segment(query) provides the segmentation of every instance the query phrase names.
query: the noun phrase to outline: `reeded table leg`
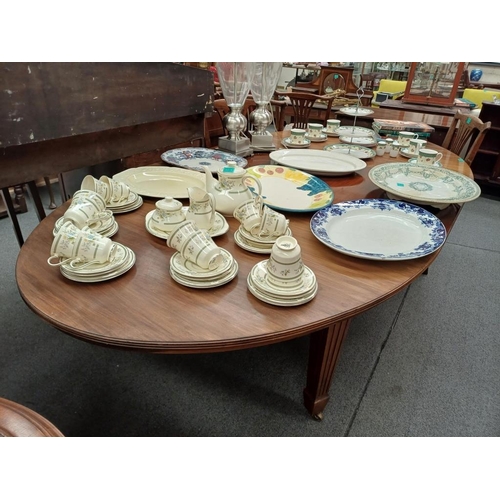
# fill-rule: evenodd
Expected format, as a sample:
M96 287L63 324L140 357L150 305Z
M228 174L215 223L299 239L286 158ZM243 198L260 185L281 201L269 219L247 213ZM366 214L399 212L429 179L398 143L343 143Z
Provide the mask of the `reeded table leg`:
M328 393L331 383L335 366L337 362L342 344L350 324L351 319L346 319L310 335L309 361L308 364L307 383L303 393L305 407L314 418L321 420L323 411L329 399Z

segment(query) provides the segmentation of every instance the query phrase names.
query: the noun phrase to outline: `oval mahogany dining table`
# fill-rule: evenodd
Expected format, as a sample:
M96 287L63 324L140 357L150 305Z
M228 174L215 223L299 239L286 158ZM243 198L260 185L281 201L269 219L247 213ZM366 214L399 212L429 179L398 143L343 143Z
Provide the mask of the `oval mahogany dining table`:
M399 261L380 261L357 258L337 252L320 242L311 232L310 221L313 213L286 213L293 235L301 245L304 264L315 273L319 287L316 297L308 303L294 307L283 307L267 304L254 297L247 289L247 277L253 266L269 255L252 253L236 246L233 235L240 225L234 218L228 216L229 232L215 239L217 244L230 252L239 265L238 274L232 281L220 287L208 289L193 289L178 284L169 276L169 261L174 252L164 240L150 234L145 227L145 217L157 200L145 198L143 205L136 211L115 215L120 229L112 239L131 248L137 257L134 267L120 277L99 283L81 283L68 280L55 268L47 265L53 234L54 225L68 207L69 201L56 209L35 228L21 249L16 266L16 279L21 296L30 309L55 328L79 339L103 346L163 354L217 352L256 347L289 340L306 335L310 337L309 358L303 398L306 409L314 418L321 419L329 398L328 394L337 361L352 318L390 298L423 274L438 256L440 250L418 259ZM363 198L384 198L384 192L369 180L368 173L373 166L383 163L408 161L401 156L392 158L386 155L366 160L367 168L350 175L321 178L334 190L334 203ZM444 167L474 178L469 166L456 155L438 146L431 146L444 154L441 161ZM452 229L462 205L453 204L437 213L448 232ZM270 164L269 153L257 153L248 158L249 166ZM329 137L326 142L312 144L310 148L323 149L325 145L339 142L338 138ZM273 133L275 144L281 149L281 139L289 135L289 131Z

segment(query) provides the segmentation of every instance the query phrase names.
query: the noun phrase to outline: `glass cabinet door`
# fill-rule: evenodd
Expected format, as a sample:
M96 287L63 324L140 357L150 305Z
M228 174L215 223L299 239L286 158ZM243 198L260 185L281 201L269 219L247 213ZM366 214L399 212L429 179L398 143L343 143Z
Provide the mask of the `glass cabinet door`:
M417 103L441 105L445 106L449 105L453 105L457 90L463 71L465 62L420 62L411 64L407 85L403 101Z

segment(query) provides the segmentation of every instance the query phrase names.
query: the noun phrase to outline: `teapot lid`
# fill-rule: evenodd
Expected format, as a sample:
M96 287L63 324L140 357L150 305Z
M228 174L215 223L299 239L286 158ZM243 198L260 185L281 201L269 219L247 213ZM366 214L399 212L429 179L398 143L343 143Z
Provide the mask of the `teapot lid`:
M235 161L228 160L225 165L221 166L218 171L220 174L227 175L235 174L239 175L243 173L244 173L244 169L241 167L239 167Z
M155 205L158 209L172 211L178 210L182 208L182 203L179 201L171 197L165 197L164 199L157 201Z

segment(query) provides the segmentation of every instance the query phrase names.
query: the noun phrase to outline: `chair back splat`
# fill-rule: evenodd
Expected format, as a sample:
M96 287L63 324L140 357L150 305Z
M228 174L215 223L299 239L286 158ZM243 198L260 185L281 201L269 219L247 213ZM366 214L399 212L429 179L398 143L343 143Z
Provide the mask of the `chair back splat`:
M457 111L443 142L442 147L458 155L462 156L467 164L470 166L477 152L481 145L487 132L491 127L491 122L484 122L476 116L462 113L461 111Z

